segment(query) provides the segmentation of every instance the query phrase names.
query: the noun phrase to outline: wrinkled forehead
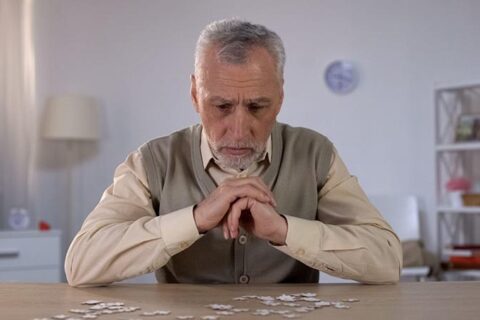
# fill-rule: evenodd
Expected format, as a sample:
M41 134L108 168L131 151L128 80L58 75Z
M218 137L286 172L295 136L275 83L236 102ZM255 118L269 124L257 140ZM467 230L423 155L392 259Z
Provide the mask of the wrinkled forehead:
M205 49L199 57L195 67L195 74L197 78L211 75L220 72L224 72L240 68L244 69L247 72L261 72L270 73L276 76L276 62L274 58L265 48L258 46L254 46L247 49L244 55L237 59L225 57L222 53L222 48L212 45Z
M266 76L257 70L249 70L240 66L232 67L230 65L229 70L217 73L207 71L206 74L199 83L197 88L202 98L208 100L215 98L221 98L232 102L242 100L248 100L264 98L269 98L269 100L275 100L275 97L281 94L281 89L275 76Z

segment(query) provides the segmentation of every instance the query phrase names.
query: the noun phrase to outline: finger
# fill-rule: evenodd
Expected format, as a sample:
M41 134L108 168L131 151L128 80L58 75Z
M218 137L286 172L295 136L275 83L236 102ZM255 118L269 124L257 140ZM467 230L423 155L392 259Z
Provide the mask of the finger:
M264 182L261 178L257 177L250 177L246 178L239 179L244 181L249 183L258 188L264 192L271 198L273 204L274 202L275 204L275 199L273 194L272 192Z
M231 181L223 187L227 190L234 190L231 194L233 198L230 199L230 203L242 197L252 197L261 202L269 203L274 204L275 200L272 196L270 191L263 188L260 185L246 181Z
M206 198L196 205L193 211L195 222L200 233L203 233L213 228L217 227L230 209L231 205L240 198L245 197L249 197L263 203L272 203L271 197L253 183L247 183L243 182L239 184L232 181L228 183L223 183Z
M257 176L258 177L252 177L253 181L259 185L264 188L272 199L273 201L273 203L276 207L276 202L275 197L273 193L270 189L261 178Z
M232 203L238 199L243 198L252 198L260 202L265 203L271 203L272 200L270 196L257 188L249 184L239 186L235 187L230 187L227 191L230 197L228 202Z
M224 218L222 222L223 235L225 240L228 240L229 238L229 234L230 234L229 232L227 219Z
M242 186L249 185L255 188L264 193L269 197L269 201L272 205L276 206L277 205L276 201L272 192L260 177L247 177L245 178L232 178L225 181L227 185L234 187L238 187L237 188Z
M241 211L236 203L231 208L231 209L227 217L228 225L228 229L232 239L236 238L238 231L239 223L238 221L241 215Z
M242 215L242 210L248 209L248 205L249 199L247 198L242 198L234 203L232 206L227 218L228 222L228 227L232 238L236 238L238 235L241 213Z

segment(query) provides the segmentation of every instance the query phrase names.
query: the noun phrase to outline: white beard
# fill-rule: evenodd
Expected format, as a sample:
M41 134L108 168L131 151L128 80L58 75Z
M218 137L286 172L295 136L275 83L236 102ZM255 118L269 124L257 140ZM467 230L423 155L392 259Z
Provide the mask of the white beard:
M265 148L265 143L261 144L251 140L242 142L234 142L227 139L220 141L213 141L212 139L208 138L212 153L219 163L222 166L240 171L246 169L253 163L259 160L262 156L264 152ZM253 150L251 153L243 156L238 156L226 155L219 151L222 147L241 148L249 148Z

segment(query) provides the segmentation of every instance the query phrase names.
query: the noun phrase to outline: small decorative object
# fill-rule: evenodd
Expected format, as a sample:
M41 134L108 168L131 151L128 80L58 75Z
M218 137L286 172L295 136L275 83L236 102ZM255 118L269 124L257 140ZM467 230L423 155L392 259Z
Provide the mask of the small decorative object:
M10 211L8 221L10 227L14 230L24 230L28 228L30 224L30 216L27 210L23 208L12 208Z
M352 63L347 61L341 60L336 60L329 64L326 69L325 74L325 81L328 88L333 92L339 94L345 94L349 93L355 89L358 83L359 78L357 70Z
M470 190L471 186L471 181L463 177L459 177L457 178L453 178L448 181L446 185L446 188L448 192L449 202L452 207L461 207L464 205L463 202L462 195L466 193Z
M41 231L49 231L51 228L50 224L49 224L45 221L44 220L40 220L38 223L38 229Z
M462 195L462 199L465 206L476 206L480 207L480 179L476 179L478 180L475 180L472 187L468 193Z
M458 119L456 130L455 139L457 142L476 141L480 141L480 114L461 114Z
M463 204L466 206L479 206L480 208L480 193L471 193L467 194L463 194L462 197Z

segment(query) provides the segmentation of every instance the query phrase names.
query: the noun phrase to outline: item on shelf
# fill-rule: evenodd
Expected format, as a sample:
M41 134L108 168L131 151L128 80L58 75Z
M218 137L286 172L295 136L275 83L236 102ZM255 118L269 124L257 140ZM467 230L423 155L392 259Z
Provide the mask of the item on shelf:
M459 256L450 256L449 259L449 265L454 268L473 269L479 269L480 267L480 256L473 256L469 257Z
M40 220L38 223L38 229L41 231L49 231L51 228L50 224L49 224L45 221L44 220Z
M30 225L30 215L26 209L22 208L12 208L10 211L8 221L10 227L14 230L26 230Z
M454 244L453 243L452 248L457 249L480 249L480 243L467 243L465 244Z
M480 206L480 195L479 193L473 194L473 193L471 194L463 194L462 197L463 204L466 206Z
M456 177L458 178L453 178L447 181L446 187L448 191L460 191L467 192L471 189L471 184L470 180L464 177Z
M456 244L449 246L443 250L443 253L447 256L467 257L480 256L480 244Z
M480 114L461 114L458 119L455 136L455 140L458 142L475 141L480 141Z
M463 202L462 198L463 192L461 191L451 191L447 193L448 197L449 203L453 208L458 208L463 206Z
M449 202L452 207L461 207L464 205L462 197L464 193L468 193L471 187L471 183L469 179L462 177L456 177L458 178L453 178L447 181L446 186Z

